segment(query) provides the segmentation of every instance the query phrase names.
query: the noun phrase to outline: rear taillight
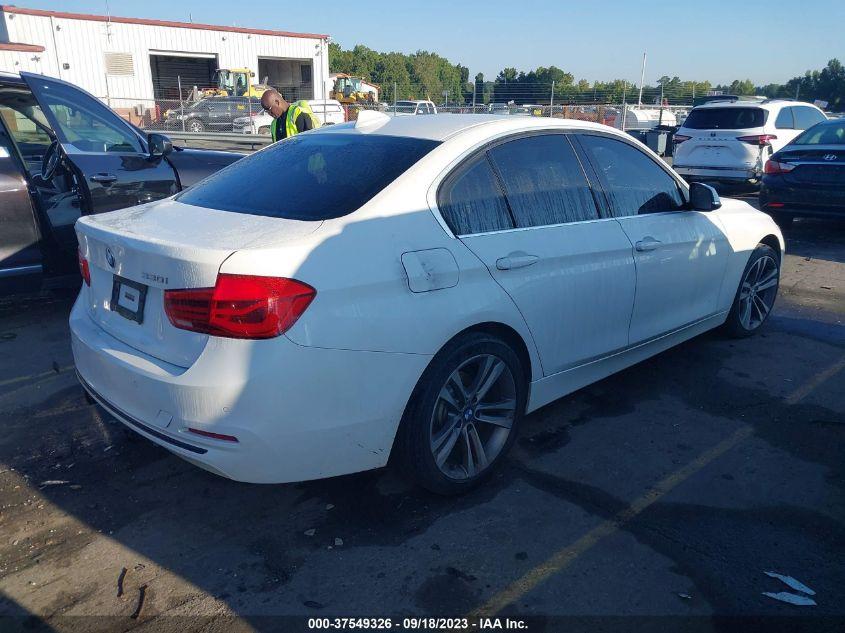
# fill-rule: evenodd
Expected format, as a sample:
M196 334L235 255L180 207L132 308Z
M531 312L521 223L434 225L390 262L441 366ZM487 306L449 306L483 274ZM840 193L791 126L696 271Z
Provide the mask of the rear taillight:
M677 134L673 136L673 141L676 145L688 140L692 138L689 136Z
M787 173L792 171L795 167L793 164L780 162L773 160L768 160L764 166L764 173L770 175Z
M778 136L770 134L764 134L760 135L753 135L737 137L737 140L748 143L753 145L764 146L770 145L772 140L776 140Z
M80 249L78 249L78 262L80 273L86 285L90 287L91 284L90 269L88 260L84 257Z
M164 294L164 309L171 323L177 328L229 338L260 339L276 337L287 331L304 312L316 295L316 291L313 287L293 279L245 275L219 274L213 288L166 290Z

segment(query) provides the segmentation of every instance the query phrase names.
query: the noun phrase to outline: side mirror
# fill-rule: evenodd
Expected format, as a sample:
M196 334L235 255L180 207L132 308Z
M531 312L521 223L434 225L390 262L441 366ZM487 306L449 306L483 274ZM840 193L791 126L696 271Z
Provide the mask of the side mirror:
M699 182L692 182L689 191L691 209L698 211L712 211L718 209L722 206L719 195L713 187Z
M167 136L156 133L152 133L148 135L149 153L151 158L159 158L167 155L173 151L173 146L171 141Z

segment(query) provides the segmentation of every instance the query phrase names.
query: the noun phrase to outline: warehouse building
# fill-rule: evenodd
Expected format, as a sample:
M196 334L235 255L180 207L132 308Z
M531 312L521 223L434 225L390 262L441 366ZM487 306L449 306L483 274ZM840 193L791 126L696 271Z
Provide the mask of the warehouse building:
M109 16L67 13L0 5L0 71L14 72L29 71L59 78L84 88L130 118L147 117L164 103L186 99L193 87L206 88L213 86L216 69L248 68L253 72L255 82L266 81L291 99L324 99L328 74L328 35Z

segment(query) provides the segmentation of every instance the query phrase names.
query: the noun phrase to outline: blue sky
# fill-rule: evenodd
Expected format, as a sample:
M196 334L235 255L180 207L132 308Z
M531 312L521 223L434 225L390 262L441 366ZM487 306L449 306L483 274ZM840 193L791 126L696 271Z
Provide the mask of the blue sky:
M664 75L722 83L749 78L758 84L784 81L809 69L819 69L833 56L845 62L845 0L673 0L480 0L323 0L290 2L211 0L146 0L142 3L111 0L112 15L188 21L190 15L195 22L325 33L346 48L360 42L376 50L410 52L425 48L469 67L472 75L482 71L489 80L505 65L527 70L540 65L554 65L587 80L623 78L639 83L642 52L648 51L647 84ZM106 0L17 0L18 6L100 14L106 13Z

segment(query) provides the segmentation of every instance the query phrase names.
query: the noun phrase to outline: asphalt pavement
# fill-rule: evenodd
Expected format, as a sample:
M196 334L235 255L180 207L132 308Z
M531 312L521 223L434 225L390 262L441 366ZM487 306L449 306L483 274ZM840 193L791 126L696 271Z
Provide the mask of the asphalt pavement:
M738 341L710 332L539 410L526 419L521 437L504 467L488 486L460 498L441 498L411 487L389 470L294 485L257 486L231 482L194 467L128 431L87 404L73 374L67 324L71 293L0 300L0 581L0 628L122 630L306 629L307 618L500 615L527 619L530 631L680 629L718 630L726 622L827 630L845 628L845 222L798 221L790 231L779 299L771 319L758 336ZM794 606L763 595L791 590L767 570L791 576L813 589L815 606Z

